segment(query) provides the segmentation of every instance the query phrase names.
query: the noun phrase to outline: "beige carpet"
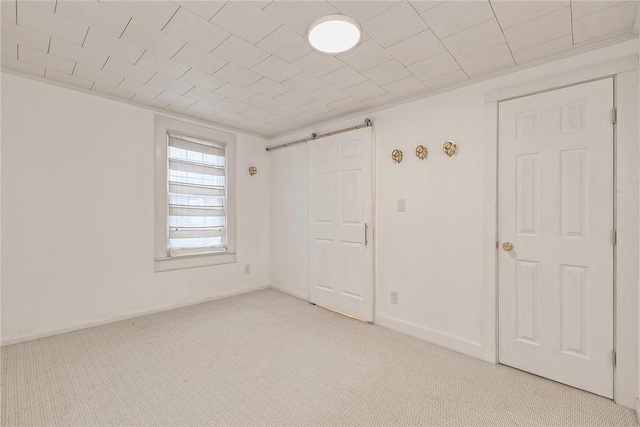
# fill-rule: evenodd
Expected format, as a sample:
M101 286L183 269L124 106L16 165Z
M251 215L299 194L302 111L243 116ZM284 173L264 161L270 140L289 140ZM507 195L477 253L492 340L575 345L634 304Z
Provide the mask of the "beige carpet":
M198 425L433 425L636 425L634 412L609 400L503 366L495 366L379 327L349 319L272 290L267 290L2 348L2 426L116 425L131 426Z

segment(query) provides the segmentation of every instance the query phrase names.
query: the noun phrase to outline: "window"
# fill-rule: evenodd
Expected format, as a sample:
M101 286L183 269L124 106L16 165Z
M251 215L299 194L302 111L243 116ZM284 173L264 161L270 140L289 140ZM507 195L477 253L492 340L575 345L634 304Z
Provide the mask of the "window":
M184 122L157 116L156 125L156 270L159 271L235 262L234 167L235 139L233 135Z

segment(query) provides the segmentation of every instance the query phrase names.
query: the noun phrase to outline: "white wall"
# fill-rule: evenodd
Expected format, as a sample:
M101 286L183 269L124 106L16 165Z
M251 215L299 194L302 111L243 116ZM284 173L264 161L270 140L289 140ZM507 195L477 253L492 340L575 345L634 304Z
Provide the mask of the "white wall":
M483 250L491 251L496 239L483 235L485 204L485 177L495 173L495 167L485 171L487 151L493 148L485 145L485 96L492 91L557 74L582 70L606 61L637 54L637 43L633 41L527 69L402 105L284 136L268 143L274 145L310 136L311 131L321 133L362 123L365 117L373 119L375 136L376 209L375 234L377 253L375 279L376 294L375 323L478 357L492 352L483 347L495 345L487 341L484 329L495 329L495 324L485 324L483 297ZM306 160L306 146L270 151L271 177L272 252L281 252L278 258L272 257L272 287L305 298L307 294L308 281L306 187L307 169L297 164ZM630 330L627 323L622 335L626 340L631 329L633 349L625 354L625 373L633 372L618 383L616 390L625 389L627 406L636 393L637 370L635 350L636 325L634 316ZM633 302L637 300L637 259L625 265L624 286ZM625 152L634 156L631 162L636 178L630 181L636 194L629 199L637 203L638 140L625 142ZM451 159L442 153L442 143L449 138L459 146L459 154ZM430 150L429 158L421 163L414 155L415 146L425 144ZM633 208L634 219L632 256L638 258L637 211ZM389 156L394 148L404 150L405 160L398 166ZM406 213L396 213L397 199L406 199ZM389 290L399 290L399 304L390 304ZM291 225L298 229L284 232ZM637 103L632 112L637 115Z
M4 73L2 77L2 256L2 342L7 343L155 310L252 290L268 286L268 187L268 168L264 139L242 134L237 134L237 264L154 273L154 113L141 108ZM253 164L260 172L251 178L246 170ZM244 275L243 264L251 264L251 274Z

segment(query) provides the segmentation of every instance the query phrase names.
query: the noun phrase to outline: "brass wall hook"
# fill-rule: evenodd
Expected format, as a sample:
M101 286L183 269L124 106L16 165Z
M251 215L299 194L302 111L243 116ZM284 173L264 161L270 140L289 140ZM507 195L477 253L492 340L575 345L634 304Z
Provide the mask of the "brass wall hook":
M257 174L257 168L253 166L249 167L249 174L252 176L256 174Z
M428 155L428 149L423 145L418 145L415 150L415 153L417 157L421 160L424 160Z
M403 153L402 151L398 149L394 149L391 156L394 162L399 164L403 159Z
M449 140L447 140L443 145L443 152L450 157L454 156L453 155L457 154L457 146L453 141Z

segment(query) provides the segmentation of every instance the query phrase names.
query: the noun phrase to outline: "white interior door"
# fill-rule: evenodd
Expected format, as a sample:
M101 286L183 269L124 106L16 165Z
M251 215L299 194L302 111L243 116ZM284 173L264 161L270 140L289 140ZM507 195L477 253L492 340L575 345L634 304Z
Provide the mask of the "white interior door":
M613 324L614 228L613 205L614 150L613 141L613 79L609 78L499 103L499 305L499 362L607 397L613 398Z
M373 179L372 174L372 140L370 127L317 140L309 144L309 215L310 221L309 238L310 266L309 270L310 302L370 321L373 321L373 246L371 240Z

